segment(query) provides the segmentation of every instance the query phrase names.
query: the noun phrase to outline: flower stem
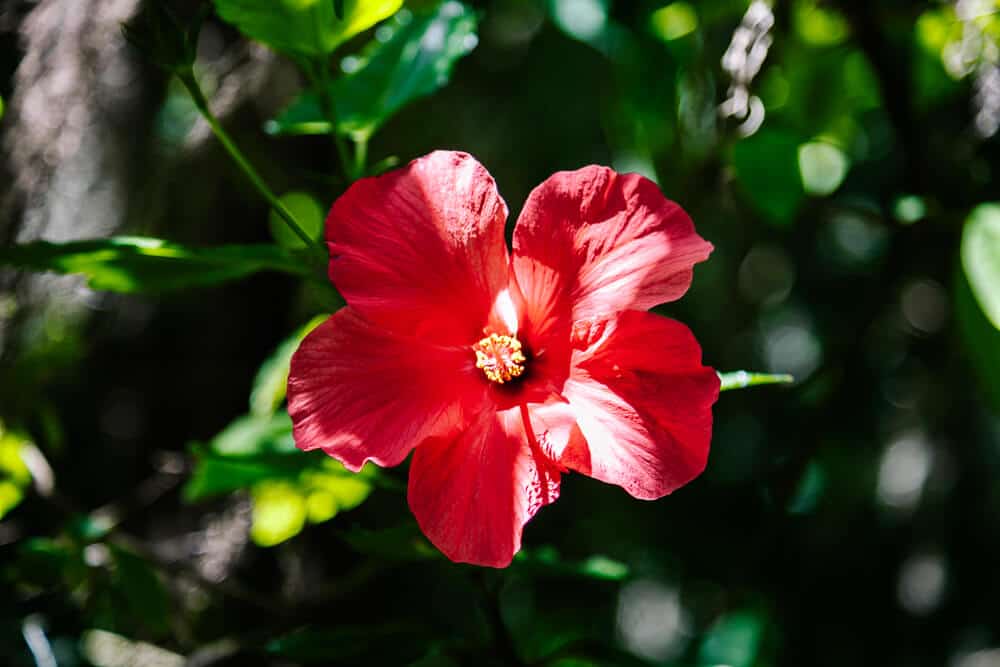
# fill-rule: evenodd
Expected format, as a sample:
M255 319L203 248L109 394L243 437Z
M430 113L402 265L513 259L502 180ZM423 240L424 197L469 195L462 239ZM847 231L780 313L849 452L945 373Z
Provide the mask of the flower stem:
M320 90L320 104L324 114L331 126L331 132L342 167L348 180L352 182L358 178L357 167L357 153L353 162L350 158L346 143L340 133L337 119L336 102L332 93L328 62L324 58L314 62L314 66L310 71L315 86Z
M195 105L229 155L244 173L256 189L278 214L285 223L305 244L320 266L325 266L327 254L324 248L307 234L291 212L271 190L228 135L210 109L207 101L192 71L177 75L190 94Z
M718 373L721 382L720 391L724 391L745 388L753 386L772 384L789 384L794 383L794 376L787 374L770 374L741 371L735 371L724 373Z
M367 137L355 140L354 180L363 177L366 172L367 151L368 143Z

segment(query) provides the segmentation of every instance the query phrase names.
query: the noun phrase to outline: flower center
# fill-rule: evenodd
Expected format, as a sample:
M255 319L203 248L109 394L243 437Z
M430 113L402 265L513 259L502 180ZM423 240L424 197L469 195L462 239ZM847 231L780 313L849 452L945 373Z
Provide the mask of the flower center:
M522 351L522 346L516 337L494 333L482 339L472 346L476 356L476 367L482 370L490 381L502 384L521 375L525 371L524 363L526 359Z

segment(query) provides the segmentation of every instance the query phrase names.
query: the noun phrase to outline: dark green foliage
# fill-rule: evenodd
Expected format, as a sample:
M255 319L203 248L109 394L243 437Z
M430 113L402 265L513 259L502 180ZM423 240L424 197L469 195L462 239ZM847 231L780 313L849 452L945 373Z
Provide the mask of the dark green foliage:
M86 275L88 285L93 289L127 293L154 293L210 285L243 277L264 270L278 271L307 275L307 267L291 253L274 245L240 246L226 246L211 248L191 248L158 239L139 237L115 237L115 238L63 243L38 242L0 248L0 264L31 270Z

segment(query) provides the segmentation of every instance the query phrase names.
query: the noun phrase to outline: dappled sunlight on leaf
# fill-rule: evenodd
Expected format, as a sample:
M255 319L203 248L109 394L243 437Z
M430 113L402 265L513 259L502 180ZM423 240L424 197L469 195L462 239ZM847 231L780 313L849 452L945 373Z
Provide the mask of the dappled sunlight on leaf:
M403 0L344 0L344 18L337 18L333 0L214 0L216 9L221 17L234 25L247 36L288 54L314 57L329 54L347 39L389 17L402 6Z
M332 82L329 94L335 104L339 133L349 135L357 140L366 140L393 115L412 101L431 94L447 83L456 62L471 51L479 41L476 34L477 20L474 11L455 0L448 0L429 12L410 13L407 9L380 28L382 39L371 44L357 65ZM304 95L267 126L268 131L277 134L306 134L329 133L331 128L325 117L320 100L323 91L312 91Z
M0 264L23 269L83 274L92 289L130 293L154 293L210 285L239 278L261 271L270 270L305 275L309 267L289 253L272 245L222 246L211 248L192 248L155 238L122 236L113 238L61 243L37 242L0 248Z

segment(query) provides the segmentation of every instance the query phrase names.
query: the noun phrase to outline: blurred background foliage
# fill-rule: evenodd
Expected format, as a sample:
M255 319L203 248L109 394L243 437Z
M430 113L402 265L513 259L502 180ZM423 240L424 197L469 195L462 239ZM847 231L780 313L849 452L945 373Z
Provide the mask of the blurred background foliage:
M872 665L1000 667L1000 484L1000 212L994 174L1000 170L1000 7L992 0L916 1L574 0L176 0L108 0L0 0L0 113L4 146L0 198L0 485L0 663L17 667L163 665L530 665L809 666ZM482 570L448 563L421 536L405 504L405 470L367 468L355 476L323 455L296 452L283 406L288 359L302 336L340 303L282 216L297 218L306 237L320 236L324 211L353 178L384 170L436 148L466 149L488 166L515 216L531 188L555 171L595 162L645 174L687 209L716 249L685 298L660 310L691 325L711 366L795 374L797 386L724 393L717 406L712 453L705 475L667 499L647 504L579 475L565 478L561 499L526 526L524 551L506 571ZM226 132L277 196L271 207L251 186L212 131ZM203 92L219 126L205 122L191 83Z

